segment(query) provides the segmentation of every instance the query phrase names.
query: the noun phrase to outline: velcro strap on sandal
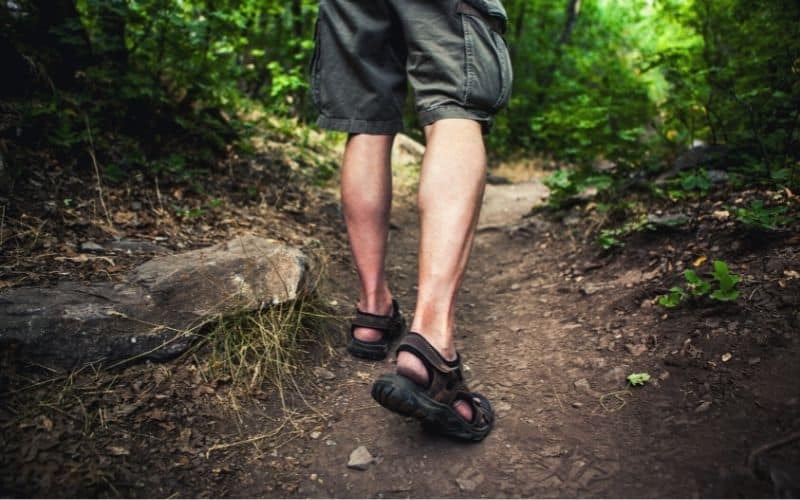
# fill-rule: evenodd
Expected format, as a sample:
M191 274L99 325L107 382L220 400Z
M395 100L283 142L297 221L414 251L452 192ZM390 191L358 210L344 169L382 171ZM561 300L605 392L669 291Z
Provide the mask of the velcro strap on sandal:
M414 332L409 332L403 339L403 341L398 345L397 352L408 350L422 357L433 367L437 370L446 374L460 370L460 361L456 366L451 366L429 342L422 336Z
M381 316L363 312L357 310L354 319L351 321L353 326L385 331L391 329L393 318L392 316Z
M463 1L460 1L456 9L457 13L464 14L476 17L482 20L494 31L502 35L504 31L504 24L500 19L486 14L480 11L471 5Z
M399 312L399 306L396 300L392 299L392 311L390 315L380 315L364 312L357 309L355 316L351 323L351 330L358 327L369 328L386 332L395 328L402 323L402 318Z

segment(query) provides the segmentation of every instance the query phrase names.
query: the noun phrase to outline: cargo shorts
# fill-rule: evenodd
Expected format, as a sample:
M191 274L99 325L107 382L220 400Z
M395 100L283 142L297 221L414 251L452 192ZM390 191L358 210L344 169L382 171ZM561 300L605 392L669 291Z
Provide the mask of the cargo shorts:
M315 48L311 63L310 87L314 103L320 113L317 123L324 128L352 133L384 135L397 133L403 129L402 116L409 82L413 90L416 110L422 127L446 118L464 118L479 121L484 131L488 133L492 118L509 100L512 83L512 66L504 36L507 23L507 14L500 0L320 0L315 36Z

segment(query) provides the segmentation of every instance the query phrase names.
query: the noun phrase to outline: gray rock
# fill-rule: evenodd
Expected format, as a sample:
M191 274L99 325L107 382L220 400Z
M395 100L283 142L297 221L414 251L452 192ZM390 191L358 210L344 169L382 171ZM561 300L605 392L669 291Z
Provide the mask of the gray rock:
M480 483L474 479L464 478L457 478L456 481L457 485L461 491L468 492L474 491Z
M688 223L690 219L687 215L679 213L667 214L662 215L648 214L647 219L648 224L656 228L673 228L682 226Z
M144 240L120 239L108 243L107 247L112 250L117 251L122 251L130 253L143 253L162 254L167 253L167 249L154 243Z
M365 470L376 460L370 453L365 446L359 446L350 453L347 467L359 470Z
M86 241L88 242L83 242L81 245L81 250L84 251L103 251L104 247L92 241Z
M722 145L711 145L699 144L686 151L677 157L674 163L674 169L679 171L689 169L712 166L717 164L725 157L728 152L728 148Z
M248 235L207 248L152 259L130 272L123 281L88 284L61 282L54 286L9 288L0 293L0 344L15 344L17 357L47 365L71 368L84 363L108 363L131 359L165 360L184 352L198 337L199 328L222 315L257 309L265 305L278 304L292 300L308 291L309 260L301 251L278 242Z
M710 181L714 184L722 184L728 181L728 173L722 170L712 169L707 171L708 176Z
M604 382L611 383L624 383L627 378L625 370L621 367L614 367L614 368L605 373L602 378Z
M591 387L590 383L585 377L574 382L573 385L577 391L586 394L593 396L597 394Z
M314 367L313 372L317 377L323 380L328 380L328 381L332 380L336 378L335 374L329 370L323 367Z
M505 185L512 184L512 181L505 177L492 174L487 174L486 182L490 185Z

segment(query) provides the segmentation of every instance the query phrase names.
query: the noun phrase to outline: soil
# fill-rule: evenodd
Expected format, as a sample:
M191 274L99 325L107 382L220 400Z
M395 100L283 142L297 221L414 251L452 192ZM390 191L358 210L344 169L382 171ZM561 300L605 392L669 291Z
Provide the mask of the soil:
M392 360L366 363L346 355L342 327L329 351L320 346L305 359L315 369L298 378L302 392L262 390L237 413L226 407L225 380L204 380L202 353L169 364L133 366L99 382L92 395L63 415L58 402L73 396L68 385L22 391L15 378L5 374L1 488L5 495L107 496L390 497L747 497L797 496L800 461L800 340L800 235L794 232L756 234L700 217L687 228L634 234L621 249L605 253L590 239L594 229L585 222L539 215L519 217L518 196L497 196L486 210L493 218L478 234L459 303L457 341L470 385L490 398L498 415L495 430L480 444L466 444L427 433L416 422L387 412L369 397L371 381L393 368ZM343 228L333 209L320 216L318 207L335 203L330 196L321 196L315 207L308 205L296 223L313 227L331 257L325 298L345 315L351 314L357 280L344 245ZM400 196L393 213L388 269L400 306L409 315L414 305L418 227L412 196ZM725 259L742 279L740 300L728 304L701 297L667 310L654 300L680 281L682 269L694 266L705 272L714 259ZM349 454L363 444L376 459L365 471L347 468ZM640 371L653 377L642 387L630 387L625 378ZM32 411L21 403L39 401ZM747 459L763 445L774 445Z

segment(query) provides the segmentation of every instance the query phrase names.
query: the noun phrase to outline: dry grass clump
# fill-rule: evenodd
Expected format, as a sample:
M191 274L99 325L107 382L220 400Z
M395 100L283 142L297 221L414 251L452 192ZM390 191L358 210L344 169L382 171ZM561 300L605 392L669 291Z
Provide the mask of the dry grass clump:
M212 327L206 339L211 350L208 365L214 378L225 378L240 394L247 394L259 389L266 383L282 392L301 370L300 360L308 355L308 348L314 344L320 344L327 349L331 349L331 332L337 317L328 310L317 295L299 298L289 303L273 306L257 311L222 317Z

